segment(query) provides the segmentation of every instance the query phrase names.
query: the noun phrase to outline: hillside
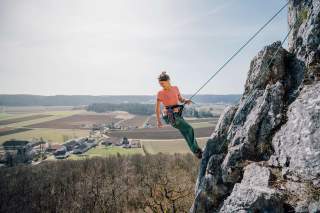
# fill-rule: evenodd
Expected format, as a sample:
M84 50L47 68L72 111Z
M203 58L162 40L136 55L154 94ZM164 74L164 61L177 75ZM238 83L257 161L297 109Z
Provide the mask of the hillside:
M206 144L199 171L195 192L195 199L190 212L320 212L320 90L320 0L301 1L295 0L290 0L289 4L288 19L289 26L293 28L289 38L289 52L281 47L278 51L280 41L263 48L252 61L245 86L245 90L238 104L228 107L220 119L213 134ZM274 54L277 54L270 67L264 67L271 59Z

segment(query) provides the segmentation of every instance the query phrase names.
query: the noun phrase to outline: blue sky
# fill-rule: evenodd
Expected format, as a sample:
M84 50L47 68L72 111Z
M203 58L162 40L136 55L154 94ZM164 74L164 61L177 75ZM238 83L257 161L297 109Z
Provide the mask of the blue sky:
M173 84L179 86L181 93L192 94L263 24L281 7L285 4L284 0L170 0L110 0L104 1L90 0L0 0L0 93L4 94L77 95L154 95L160 89L156 77L165 69L171 77ZM244 84L251 60L264 46L283 38L287 32L287 10L285 10L230 64L199 93L204 94L238 94L243 92Z

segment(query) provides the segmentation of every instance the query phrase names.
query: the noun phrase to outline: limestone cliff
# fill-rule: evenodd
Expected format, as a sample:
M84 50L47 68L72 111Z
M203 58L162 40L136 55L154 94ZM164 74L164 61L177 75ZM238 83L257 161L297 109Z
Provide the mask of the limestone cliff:
M282 48L280 42L276 42L266 47L252 60L245 85L245 90L238 104L227 108L220 118L215 130L206 144L195 189L195 201L189 212L320 212L320 206L320 47L320 0L289 0L288 25L293 28L288 41L289 47L288 51Z

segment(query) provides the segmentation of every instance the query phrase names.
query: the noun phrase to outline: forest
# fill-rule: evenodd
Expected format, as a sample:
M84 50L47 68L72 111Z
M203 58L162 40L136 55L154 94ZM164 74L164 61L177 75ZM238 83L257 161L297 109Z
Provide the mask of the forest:
M190 154L177 154L171 155L161 153L154 155L143 155L137 154L129 156L123 155L114 155L104 158L96 158L83 160L71 161L46 162L35 166L19 166L11 168L4 168L0 170L0 212L189 212L194 196L194 187L198 170L199 162L195 157Z

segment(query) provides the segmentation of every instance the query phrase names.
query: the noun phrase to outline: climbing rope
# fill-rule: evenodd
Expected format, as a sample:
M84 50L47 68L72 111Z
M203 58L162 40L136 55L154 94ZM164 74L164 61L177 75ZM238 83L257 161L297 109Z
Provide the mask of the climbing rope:
M288 38L291 32L296 25L298 23L295 23L295 24L291 26L288 32L277 49L273 55L270 60L267 64L266 63L262 64L261 66L261 70L262 72L267 71L267 70L270 66L278 53L281 48ZM226 143L221 143L218 149L220 154L220 151L221 153L223 147L225 144ZM251 95L247 100L247 102L251 102L254 97L254 95ZM260 134L260 136L265 136L269 134L267 134ZM260 80L258 79L260 78L256 79L256 81ZM265 66L264 66L265 64L267 65ZM261 74L260 77L262 76Z
M254 34L253 36L249 38L249 40L242 45L224 64L203 84L189 99L191 100L207 85L222 69L246 47L257 35L273 21L288 5L289 3L289 1L278 11L255 33ZM289 35L291 31L290 29L290 31L284 41L286 40ZM184 103L183 105L185 105Z

